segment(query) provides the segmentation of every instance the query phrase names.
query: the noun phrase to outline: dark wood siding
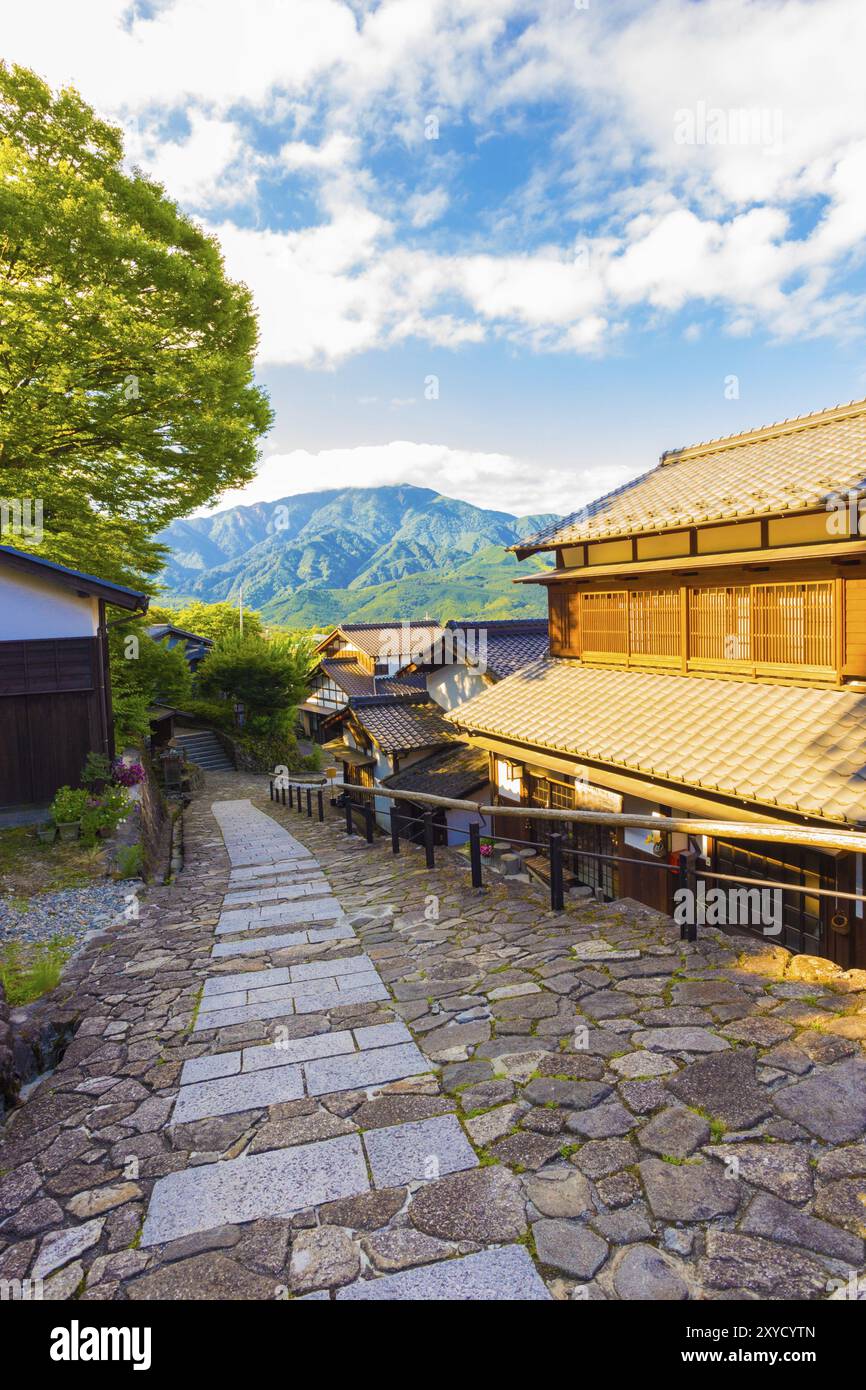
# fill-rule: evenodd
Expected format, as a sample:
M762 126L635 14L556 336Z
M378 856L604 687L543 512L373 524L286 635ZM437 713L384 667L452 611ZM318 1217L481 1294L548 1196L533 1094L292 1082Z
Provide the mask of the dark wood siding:
M89 750L111 752L98 637L0 643L0 806L48 802L61 784L76 785Z
M64 639L0 642L0 696L92 690L97 684L99 665L98 638L71 638Z

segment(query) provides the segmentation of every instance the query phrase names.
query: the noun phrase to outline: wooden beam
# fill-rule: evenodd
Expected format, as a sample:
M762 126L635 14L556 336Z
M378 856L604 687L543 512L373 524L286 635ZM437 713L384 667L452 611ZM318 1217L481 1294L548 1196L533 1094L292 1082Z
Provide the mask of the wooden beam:
M412 792L413 802L457 810L477 812L486 818L494 815L605 826L611 828L638 828L661 832L676 833L804 846L809 848L866 853L866 833L853 831L836 831L793 826L771 820L743 822L668 816L652 816L624 813L582 811L507 805L487 805L429 794ZM406 793L377 785L371 788L353 788L373 795L393 799L406 799Z

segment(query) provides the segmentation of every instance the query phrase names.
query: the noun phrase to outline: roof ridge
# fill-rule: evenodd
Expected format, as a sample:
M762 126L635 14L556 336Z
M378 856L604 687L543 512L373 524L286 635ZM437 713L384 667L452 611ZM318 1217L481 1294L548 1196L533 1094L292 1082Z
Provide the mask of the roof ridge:
M821 425L832 423L866 413L866 398L839 405L754 428L734 435L722 436L678 449L667 450L660 457L659 466L663 466L705 453L734 448L750 443L781 437Z

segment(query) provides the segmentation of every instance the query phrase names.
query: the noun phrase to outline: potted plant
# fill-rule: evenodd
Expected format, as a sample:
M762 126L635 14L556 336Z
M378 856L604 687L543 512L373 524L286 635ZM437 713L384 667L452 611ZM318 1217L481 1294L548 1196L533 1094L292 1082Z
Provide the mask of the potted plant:
M112 835L129 811L130 800L125 788L118 786L109 786L99 799L90 799L82 812L80 826L82 839L93 846L98 838L107 839Z
M48 822L37 827L36 833L38 841L47 844L53 844L57 836L57 828L55 824Z
M123 786L112 786L107 788L101 799L100 806L100 819L98 827L98 834L103 838L108 838L115 832L118 826L128 815L130 808L130 798Z
M67 785L57 791L50 809L52 819L57 828L61 841L68 841L77 839L79 835L81 817L84 812L88 798L86 789L73 789Z

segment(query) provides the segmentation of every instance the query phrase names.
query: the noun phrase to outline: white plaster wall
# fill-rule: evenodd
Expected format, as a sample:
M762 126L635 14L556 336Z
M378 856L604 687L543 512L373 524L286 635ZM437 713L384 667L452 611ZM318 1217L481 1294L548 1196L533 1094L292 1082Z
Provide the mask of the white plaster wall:
M427 673L427 688L429 696L441 707L449 712L488 688L484 677L476 671L470 670L465 664L455 663Z
M72 591L58 585L47 578L4 569L0 574L0 641L27 640L95 636L98 628L98 601L93 597L79 597Z
M469 812L450 810L446 813L447 843L459 848L468 845L468 831L470 823L478 823L478 816ZM479 804L490 804L491 787L488 783L468 795L459 799L475 801ZM480 832L482 836L493 834L490 820L481 823Z

